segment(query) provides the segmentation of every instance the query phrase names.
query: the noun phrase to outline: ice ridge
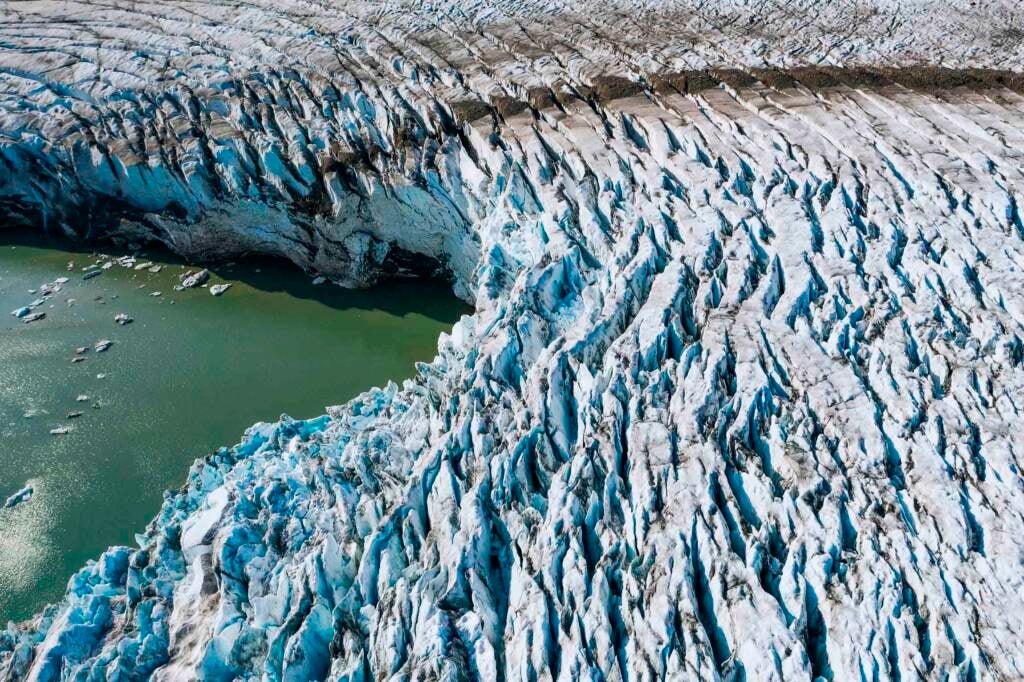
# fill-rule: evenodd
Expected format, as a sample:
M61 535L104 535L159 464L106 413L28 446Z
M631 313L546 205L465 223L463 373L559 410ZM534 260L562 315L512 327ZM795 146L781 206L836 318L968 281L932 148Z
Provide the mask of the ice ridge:
M257 4L10 2L0 22L0 205L6 217L87 239L157 240L190 257L275 254L358 286L408 270L445 273L477 311L458 322L414 380L371 391L317 419L256 425L235 445L197 462L134 548L114 547L71 579L65 600L0 633L0 678L21 680L238 679L305 680L795 680L1018 679L1024 676L1021 564L1024 364L1024 110L1012 3L791 3L787 12L770 3L552 3Z

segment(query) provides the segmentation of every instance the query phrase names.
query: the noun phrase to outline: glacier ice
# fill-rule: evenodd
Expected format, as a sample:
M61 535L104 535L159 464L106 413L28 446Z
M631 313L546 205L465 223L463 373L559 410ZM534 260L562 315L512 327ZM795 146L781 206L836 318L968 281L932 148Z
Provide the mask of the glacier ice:
M3 507L9 509L31 500L34 493L34 488L31 484L27 484L20 489L6 498Z
M486 1L451 3L111 3L28 0L0 8L0 205L7 218L75 236L159 241L187 257L282 256L338 282L361 286L398 273L447 273L477 312L460 320L413 380L369 392L317 419L256 425L235 445L197 462L133 548L114 547L72 577L64 601L0 633L0 677L15 679L751 679L1019 679L1024 677L1021 545L1024 523L1019 402L1024 401L1023 42L1014 2L687 2Z

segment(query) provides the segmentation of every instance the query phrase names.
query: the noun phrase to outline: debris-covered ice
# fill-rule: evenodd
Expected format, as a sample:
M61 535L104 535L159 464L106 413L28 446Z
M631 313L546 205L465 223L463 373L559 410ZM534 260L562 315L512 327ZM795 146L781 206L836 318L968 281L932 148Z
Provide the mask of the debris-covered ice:
M4 97L0 101L0 204L71 234L157 241L198 262L256 254L282 257L348 286L409 274L446 275L477 312L459 322L412 381L369 391L318 419L256 425L236 444L197 462L134 548L114 547L71 579L63 602L0 634L0 677L16 679L529 680L1014 680L1024 678L1024 592L1021 588L1024 324L1023 32L1017 2L1003 1L754 3L719 0L346 3L329 7L291 2L196 5L25 1L2 7ZM200 271L178 286L201 286Z

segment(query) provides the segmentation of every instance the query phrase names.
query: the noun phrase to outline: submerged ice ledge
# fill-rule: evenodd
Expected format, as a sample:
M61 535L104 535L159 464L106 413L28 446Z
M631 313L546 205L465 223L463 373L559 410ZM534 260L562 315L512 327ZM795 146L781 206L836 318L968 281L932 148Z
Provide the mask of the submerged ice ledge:
M1022 166L1024 99L1000 82L921 89L842 75L827 84L719 76L706 88L673 34L642 31L651 16L639 10L610 27L568 2L549 16L507 22L498 3L480 3L465 24L410 3L419 32L403 35L397 14L318 18L286 7L275 31L217 4L203 10L226 28L206 58L170 56L194 66L153 88L142 84L152 66L131 56L96 82L79 80L91 67L66 53L45 78L29 68L65 27L47 4L22 3L41 15L56 37L17 34L5 77L17 95L0 104L0 201L5 209L87 238L103 233L158 240L186 254L275 253L359 285L425 254L445 266L478 312L460 321L414 380L370 392L316 420L257 425L236 445L197 463L134 548L114 548L73 578L65 602L0 635L0 675L15 679L342 679L450 677L454 679L877 679L1021 677L1021 495L1019 397L1024 394ZM942 32L962 18L994 23L1005 3L978 10L916 1L883 30L884 10L850 29L859 62L891 63L944 48L958 65L996 66L988 41L966 46ZM144 50L171 49L196 18L172 15L159 33L124 34L118 22L96 26ZM816 47L824 34L809 30L767 40L766 51ZM247 30L261 36L236 72L221 60ZM129 25L152 9L140 4L132 12L110 9ZM816 28L854 3L823 6ZM560 25L579 27L569 48L557 34ZM769 26L794 20L763 9Z

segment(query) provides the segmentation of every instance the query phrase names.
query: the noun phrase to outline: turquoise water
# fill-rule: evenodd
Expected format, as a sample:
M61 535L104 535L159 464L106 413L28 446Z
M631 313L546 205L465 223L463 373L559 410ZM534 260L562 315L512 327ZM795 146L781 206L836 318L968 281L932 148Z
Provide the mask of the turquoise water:
M312 417L368 388L412 376L415 361L428 361L435 356L438 335L470 310L441 283L416 280L396 281L364 292L348 291L329 284L315 285L300 271L274 262L215 267L211 283L233 283L220 298L205 289L173 290L186 267L164 258L136 258L165 266L158 274L115 265L93 279L83 280L82 267L98 261L94 255L29 243L16 243L0 234L0 503L28 482L36 489L31 501L0 512L0 623L26 617L62 595L72 573L111 544L130 544L159 508L164 490L182 485L191 462L222 445L235 444L245 429L257 421L276 420L283 412L295 418ZM8 313L39 298L39 286L63 276L71 280L38 308L47 318L27 324ZM102 338L115 342L104 354L91 349ZM135 320L124 327L114 322L115 314L124 312ZM77 347L89 346L84 362L72 363ZM49 433L60 426L74 429L62 436Z

